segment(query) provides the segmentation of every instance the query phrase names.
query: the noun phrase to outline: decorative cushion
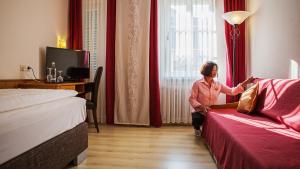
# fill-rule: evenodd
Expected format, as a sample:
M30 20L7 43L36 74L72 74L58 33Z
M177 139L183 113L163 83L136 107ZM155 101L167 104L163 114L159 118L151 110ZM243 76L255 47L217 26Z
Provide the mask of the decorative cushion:
M258 90L259 88L258 83L257 83L244 92L242 94L239 100L238 106L237 107L237 111L243 113L249 113L253 111L255 107L257 99Z
M259 81L259 88L257 105L255 111L264 115L270 118L286 125L300 132L300 91L299 93L300 85L300 79L291 80L293 79L263 79Z

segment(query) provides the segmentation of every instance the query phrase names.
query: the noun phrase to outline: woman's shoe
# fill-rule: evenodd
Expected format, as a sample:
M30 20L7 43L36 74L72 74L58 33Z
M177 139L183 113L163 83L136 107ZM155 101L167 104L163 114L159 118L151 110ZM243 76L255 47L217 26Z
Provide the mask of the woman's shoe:
M195 135L196 137L200 137L201 135L201 130L195 130Z

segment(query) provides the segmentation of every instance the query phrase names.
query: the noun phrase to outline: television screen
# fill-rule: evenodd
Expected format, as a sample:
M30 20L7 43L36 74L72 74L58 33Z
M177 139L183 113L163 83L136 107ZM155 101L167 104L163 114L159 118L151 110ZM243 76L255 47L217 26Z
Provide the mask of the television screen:
M90 57L88 51L75 50L59 48L51 47L47 47L46 50L46 69L51 67L54 61L55 65L57 71L62 71L62 75L64 79L64 81L75 81L80 79L89 78L90 76L89 65L89 61Z

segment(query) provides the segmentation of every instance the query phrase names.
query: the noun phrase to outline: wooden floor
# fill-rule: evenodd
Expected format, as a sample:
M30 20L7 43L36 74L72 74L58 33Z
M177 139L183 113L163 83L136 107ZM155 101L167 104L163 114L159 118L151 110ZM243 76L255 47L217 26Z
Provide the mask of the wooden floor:
M100 133L95 133L95 129L91 128L89 130L89 139L88 156L86 160L77 167L68 167L74 169L215 169L217 168L209 152L203 142L203 139L197 138L193 135L193 130L191 126L168 126L159 128L137 127L107 126L101 126Z

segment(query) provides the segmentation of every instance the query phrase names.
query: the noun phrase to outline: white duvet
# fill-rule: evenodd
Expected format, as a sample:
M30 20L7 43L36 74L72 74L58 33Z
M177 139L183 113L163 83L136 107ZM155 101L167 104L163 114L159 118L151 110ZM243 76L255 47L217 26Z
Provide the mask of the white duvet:
M45 103L52 101L69 97L75 96L79 93L73 90L68 90L48 89L0 89L0 113L4 112L18 109L28 107L34 105Z
M0 165L5 162L21 154L62 133L71 129L81 123L85 121L86 115L86 103L85 99L77 97L72 97L77 95L77 91L68 90L38 89L0 89Z

